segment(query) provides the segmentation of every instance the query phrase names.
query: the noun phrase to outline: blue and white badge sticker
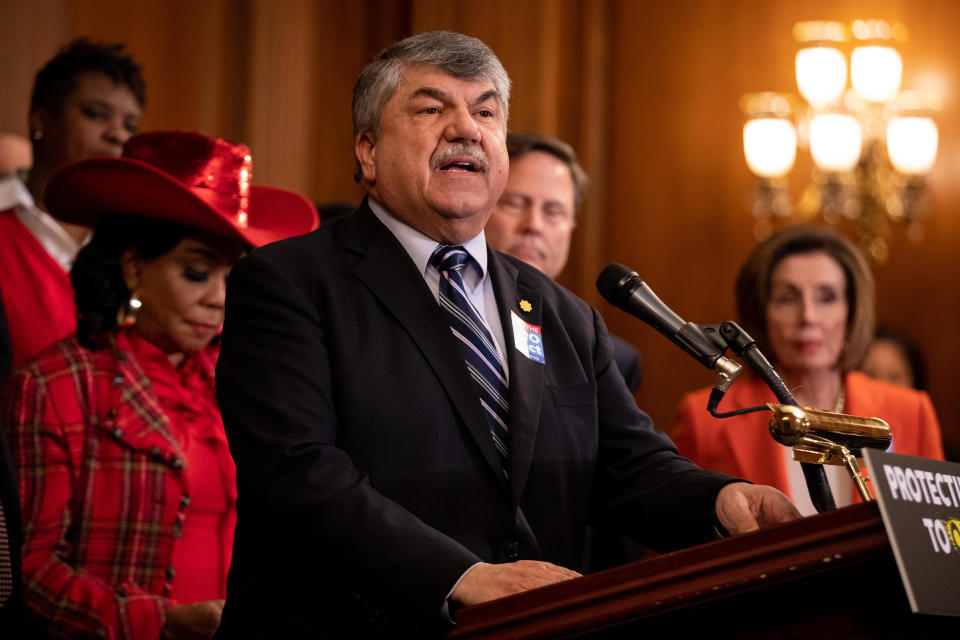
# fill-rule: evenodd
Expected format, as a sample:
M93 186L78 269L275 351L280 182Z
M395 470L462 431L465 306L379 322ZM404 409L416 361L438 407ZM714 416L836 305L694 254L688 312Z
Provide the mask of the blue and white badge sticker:
M545 364L545 359L542 338L541 327L526 322L519 317L515 312L511 310L511 319L515 346L517 350L529 359L541 364Z

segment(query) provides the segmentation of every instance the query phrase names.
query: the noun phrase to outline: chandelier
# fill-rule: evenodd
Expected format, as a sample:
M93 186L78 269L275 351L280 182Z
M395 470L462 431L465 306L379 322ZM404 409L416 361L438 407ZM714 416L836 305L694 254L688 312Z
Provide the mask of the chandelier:
M931 115L939 106L936 94L901 90L902 59L894 44L905 42L908 34L902 24L878 20L857 20L849 26L841 22L817 21L796 23L792 32L799 45L795 60L797 86L802 100L792 94L768 92L745 94L739 103L746 117L743 134L746 163L758 179L753 202L756 235L762 239L780 224L807 221L819 216L832 225L847 221L854 225L862 247L874 264L883 264L889 256L888 240L890 224L906 223L910 239L918 240L922 234L920 218L925 206L925 178L935 162L938 142L938 128ZM797 202L791 201L787 176L794 167L798 148L808 150L812 161L811 182ZM851 48L848 87L846 50Z

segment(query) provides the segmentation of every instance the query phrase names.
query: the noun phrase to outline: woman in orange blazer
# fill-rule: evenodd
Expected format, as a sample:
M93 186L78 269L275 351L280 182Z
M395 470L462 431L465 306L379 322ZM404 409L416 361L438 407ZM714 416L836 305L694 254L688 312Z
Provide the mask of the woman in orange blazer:
M874 329L874 287L870 270L859 251L850 242L827 230L801 226L784 229L758 245L747 259L737 278L736 293L739 321L780 373L800 405L862 416L882 418L892 426L892 452L931 458L944 458L939 425L928 394L880 382L854 371L868 348ZM706 410L709 388L685 395L679 404L673 438L681 453L702 466L782 489L806 516L814 513L799 464L792 460L792 450L776 443L768 432L769 412L753 413L726 419L714 419ZM775 396L758 377L750 376L735 382L719 406L721 412L775 402ZM843 467L825 466L838 507L849 504L856 498L851 482Z

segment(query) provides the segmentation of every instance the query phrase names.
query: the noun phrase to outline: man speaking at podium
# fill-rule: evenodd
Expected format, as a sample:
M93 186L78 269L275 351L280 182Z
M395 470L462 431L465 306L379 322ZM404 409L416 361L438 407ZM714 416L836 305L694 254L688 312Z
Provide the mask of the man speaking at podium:
M458 33L432 32L410 37L390 47L363 71L354 88L353 113L357 178L369 194L357 211L309 235L271 245L238 262L230 277L222 350L217 371L218 395L238 475L238 526L220 637L440 637L452 607L474 604L578 576L587 522L616 527L653 549L668 550L711 540L718 524L734 534L798 515L781 492L701 469L677 455L673 445L636 406L613 362L610 340L599 314L534 268L487 248L482 230L504 186L508 168L505 144L511 83L500 62L484 43Z

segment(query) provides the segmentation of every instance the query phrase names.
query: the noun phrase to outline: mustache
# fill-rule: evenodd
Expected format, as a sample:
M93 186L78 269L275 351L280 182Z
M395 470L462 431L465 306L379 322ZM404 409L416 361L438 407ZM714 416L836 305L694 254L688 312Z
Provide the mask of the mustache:
M489 166L489 162L486 154L479 146L460 143L454 143L437 152L431 159L431 169L436 170L448 164L458 157L461 158L466 157L474 162L478 171L482 173L487 173Z

